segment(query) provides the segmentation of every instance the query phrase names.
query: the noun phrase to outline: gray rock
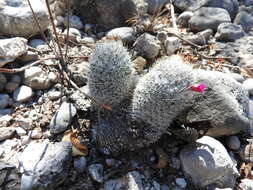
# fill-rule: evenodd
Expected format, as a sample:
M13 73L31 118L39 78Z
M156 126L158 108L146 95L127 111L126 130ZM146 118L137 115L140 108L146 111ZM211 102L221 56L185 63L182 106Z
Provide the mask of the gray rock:
M27 51L26 53L19 57L19 60L23 63L25 63L37 60L39 59L39 57L37 53L31 51Z
M155 58L159 53L160 49L161 49L159 40L154 36L151 35L147 33L146 33L142 35L137 39L135 46L135 48L143 57L150 58Z
M0 39L0 67L2 67L6 64L13 61L18 57L25 53L26 53L28 47L27 44L27 40L23 38L17 37L16 38L4 39ZM4 25L2 24L1 23L1 11L0 13L0 25ZM0 6L0 11L1 9L1 4ZM2 28L3 27L1 27L0 32Z
M29 45L34 48L40 49L40 47L45 48L43 47L47 46L47 44L44 40L38 39L31 39L33 40L29 41Z
M204 95L197 93L195 95L195 100L192 108L189 109L189 111L179 117L181 118L183 123L198 123L200 128L209 129L207 135L217 137L227 135L233 135L238 133L242 131L248 131L249 127L248 112L248 106L249 100L246 89L243 89L242 84L234 80L230 75L219 72L213 71L195 70L196 83L203 83L206 85L206 89Z
M29 133L29 137L31 137L31 139L41 139L43 135L41 128L37 127L35 128L31 131Z
M21 136L25 136L27 134L26 130L25 130L21 127L17 127L15 128L17 135L21 137Z
M7 80L4 74L0 73L0 92L2 92L5 87Z
M176 181L176 183L179 187L184 188L188 185L187 184L184 178L176 178L175 183Z
M39 32L39 28L37 26L27 1L19 0L2 0L0 6L0 23L1 27L0 29L0 33L7 35L18 36L26 37L30 37L38 33ZM46 30L50 23L44 1L40 0L32 0L30 1L36 15L38 21L43 31Z
M54 134L56 134L64 132L68 127L72 121L73 118L76 114L76 109L74 105L70 103L64 102L63 102L60 107L56 114L53 117L50 123L50 132Z
M78 110L87 111L91 109L91 100L83 95L83 94L77 91L76 92L72 94L70 98L72 99L70 100L73 100L75 105ZM80 88L82 91L89 95L89 91L88 86L84 86Z
M169 0L149 0L147 1L148 3L148 13L153 14L157 12L162 9L165 4L169 2Z
M133 28L134 27L118 27L120 28L115 28L107 32L106 37L116 37L120 38L123 42L133 42L135 39L135 32Z
M191 11L184 11L184 12L180 14L177 20L177 22L180 26L184 27L188 27L188 24L190 19L193 15L194 13Z
M217 29L217 33L215 35L216 40L220 41L229 42L234 41L246 35L242 27L239 25L234 24L230 23L223 23L219 25Z
M179 50L181 46L180 39L176 37L167 37L167 38L164 43L166 51L166 54L169 56L173 54L178 50Z
M44 72L41 68L37 66L33 66L25 70L24 75L24 84L25 84L35 90L43 90L47 89L51 87L52 83L50 79L48 74Z
M180 153L180 157L184 174L187 178L192 180L196 187L204 188L208 185L214 184L218 187L222 188L229 187L233 188L236 182L236 178L239 177L239 174L234 163L223 145L218 141L213 138L205 136L199 139L198 139L196 143L187 145L182 149Z
M19 102L19 103L24 102L28 100L33 96L33 92L31 88L27 86L23 85L17 89L13 92L13 97L14 101Z
M231 136L227 138L227 143L228 147L232 150L239 150L241 145L241 143L238 137L236 136Z
M252 190L253 188L253 180L251 179L244 178L246 179L242 179L240 185L239 183L239 188L245 190Z
M250 96L253 96L253 79L251 78L248 79L243 82L243 87L248 91Z
M41 143L31 142L25 149L23 153L19 156L19 169L22 174L21 183L21 190L44 189L52 190L56 188L60 184L64 181L68 174L69 167L71 162L71 156L72 150L70 142L60 142L55 144L44 142Z
M10 98L8 94L0 94L0 109L6 108L9 104L10 100Z
M26 130L30 130L34 128L33 121L32 119L28 117L29 118L15 118L15 122L17 125L18 126L24 128Z
M92 37L81 37L83 38L78 39L80 38L77 38L77 42L79 43L86 44L94 44L96 41L96 39Z
M118 1L110 0L97 0L93 1L85 0L80 3L80 1L76 0L73 6L76 10L76 14L80 16L83 23L91 23L98 24L98 28L106 29L110 29L122 26L124 26L126 21L144 11L138 7L145 7L146 5L145 1L141 0L116 0Z
M12 138L15 133L15 129L10 127L1 127L0 125L0 141L1 141Z
M9 190L7 189L16 190L20 190L20 178L18 174L18 172L15 166L5 162L1 161L0 162L0 188L1 186L3 190L4 189ZM5 182L6 184L3 183Z
M234 18L234 23L238 25L241 25L244 30L244 31L248 33L251 29L253 26L253 19L252 15L251 15L245 11L240 11L237 15L235 19Z
M220 8L206 7L202 7L196 11L189 21L189 26L191 30L197 32L202 31L207 29L211 29L215 31L216 31L218 26L222 23L227 22L231 22L231 19L228 12L224 9Z
M213 34L213 31L210 29L206 29L206 30L199 32L192 36L187 37L186 39L196 44L201 45L207 45L208 43L208 42Z
M75 28L69 28L69 40L74 41L75 42L79 40L77 39L81 39L81 34L79 30ZM67 29L65 29L63 33L63 34L66 40L67 36Z
M20 84L22 79L21 78L20 76L16 74L17 75L12 75L11 78L11 82L15 82Z
M170 188L168 186L164 184L164 185L161 186L161 190L170 190Z
M222 8L226 10L227 10L231 17L232 18L234 18L236 15L238 11L238 1L236 0L193 0L175 0L173 3L176 7L184 11L187 10L193 11L198 9L201 7L211 7Z
M136 190L144 190L144 188L142 180L143 176L138 172L137 171L133 171L126 174L126 175L122 177L117 179L113 179L105 182L103 186L103 189L106 190L117 190L121 189Z
M88 170L93 180L100 183L103 183L104 179L103 174L103 165L101 164L93 164L89 166Z
M0 109L0 117L13 113L11 112L14 110L10 109Z
M74 159L74 166L75 170L79 172L79 173L83 173L84 172L86 168L87 162L86 158L82 156L83 157L78 157Z
M69 15L69 28L83 29L81 28L83 28L83 24L81 20L78 16L74 15ZM68 16L65 17L63 22L64 22L65 27L68 27Z

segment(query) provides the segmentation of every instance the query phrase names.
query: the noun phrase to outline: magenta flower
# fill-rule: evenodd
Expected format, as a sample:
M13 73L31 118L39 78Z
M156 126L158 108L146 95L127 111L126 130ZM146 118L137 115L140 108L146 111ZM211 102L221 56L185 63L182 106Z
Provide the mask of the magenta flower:
M190 90L192 91L201 93L203 95L205 91L206 86L205 85L204 83L198 83L200 84L195 84L189 87Z

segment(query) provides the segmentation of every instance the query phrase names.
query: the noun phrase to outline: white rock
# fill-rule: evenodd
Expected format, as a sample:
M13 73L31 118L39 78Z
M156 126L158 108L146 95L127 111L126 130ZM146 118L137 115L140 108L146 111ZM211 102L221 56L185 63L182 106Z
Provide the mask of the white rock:
M36 34L40 31L33 17L31 10L29 6L28 1L22 0L1 0L0 7L0 33L7 35L27 37L31 37L31 36ZM30 0L31 4L36 15L38 21L43 31L46 30L50 23L50 22L45 4L43 0Z
M182 164L182 168L185 176L191 179L193 183L197 187L203 188L209 185L213 184L217 184L221 187L229 187L233 188L236 182L236 179L239 175L238 171L235 164L229 155L227 151L223 145L218 141L211 137L205 136L197 140L196 144L187 145L181 150L180 155L180 159Z
M253 188L253 180L249 179L242 179L240 185L239 183L239 187L243 190L252 190Z
M135 32L133 28L134 27L118 27L120 28L115 28L109 31L106 35L106 37L116 37L120 38L123 42L130 42L134 41L135 37Z
M179 39L176 37L167 37L167 39L165 41L166 54L169 56L175 53L175 51L179 49L181 44Z
M247 91L248 89L248 91L251 96L253 96L253 78L251 78L246 80L243 82L243 86Z
M20 136L25 136L26 135L26 131L21 127L16 127L15 129L17 134Z
M16 38L4 39L0 39L0 67L2 67L6 64L13 61L18 57L25 53L26 53L28 47L27 44L27 40L23 38L17 37ZM4 24L1 24L1 17L0 19L0 25L2 26ZM1 10L1 4L0 6L0 9ZM1 27L0 28L0 33L1 31ZM1 11L0 14L1 16Z
M9 115L3 115L5 116L0 116L0 125L1 123L0 127L7 127L13 119L13 117Z
M75 15L69 15L69 28L74 28L79 29L83 28L83 24L79 17ZM64 19L64 23L65 27L68 27L68 17L67 15Z
M32 97L33 93L32 89L30 87L23 85L13 92L13 97L14 101L19 102L24 102L28 100Z
M36 66L32 66L34 67L31 67L25 70L24 75L24 80L28 80L33 77L38 76L40 76L43 72L43 71L40 67Z
M76 42L78 38L79 40L81 38L81 34L79 30L75 28L69 28L69 40ZM63 33L64 37L67 38L67 29L65 29Z

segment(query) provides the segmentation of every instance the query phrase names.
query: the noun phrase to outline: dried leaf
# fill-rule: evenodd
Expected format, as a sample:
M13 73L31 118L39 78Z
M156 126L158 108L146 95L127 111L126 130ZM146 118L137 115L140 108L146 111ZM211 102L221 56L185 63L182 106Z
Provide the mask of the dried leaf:
M251 173L252 168L253 164L253 163L247 163L247 164L244 162L243 162L240 168L240 175L244 178L253 179L253 177Z
M72 156L87 156L88 154L88 148L80 143L80 142L76 135L79 132L76 130L69 130L65 132L63 137L62 140L63 141L71 142L72 146Z

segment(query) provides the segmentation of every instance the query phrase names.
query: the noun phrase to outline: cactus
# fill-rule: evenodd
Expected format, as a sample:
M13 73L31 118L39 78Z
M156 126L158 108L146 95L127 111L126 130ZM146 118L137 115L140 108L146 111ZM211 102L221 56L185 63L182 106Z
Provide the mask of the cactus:
M97 43L97 44L93 53L90 60L90 71L88 75L88 83L90 94L94 99L101 103L113 108L118 106L123 100L127 95L132 83L131 80L132 65L131 64L130 57L127 51L123 46L122 42L118 40L107 40Z
M164 134L171 123L176 117L179 114L192 105L192 98L194 93L186 89L193 83L193 71L191 67L183 62L178 56L173 56L168 59L164 59L160 61L145 75L141 78L135 89L132 102L132 114L133 120L140 121L144 122L148 124L145 128L142 128L143 139L146 139L146 143L152 143L158 140L162 134Z

